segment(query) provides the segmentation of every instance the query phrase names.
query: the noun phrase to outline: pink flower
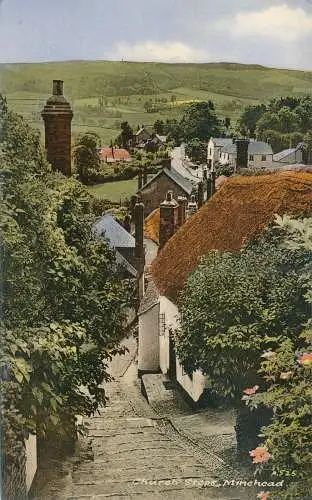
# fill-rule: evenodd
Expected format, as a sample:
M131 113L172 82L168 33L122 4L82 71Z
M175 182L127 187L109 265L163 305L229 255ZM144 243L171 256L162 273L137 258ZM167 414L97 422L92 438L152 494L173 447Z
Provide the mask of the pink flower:
M257 496L258 499L261 500L268 500L269 496L269 492L261 491Z
M290 371L288 372L282 372L280 375L280 379L286 380L290 379L293 373Z
M309 366L312 365L312 353L305 353L300 357L298 361L301 365L305 366Z
M251 388L247 388L243 391L244 393L244 394L248 395L252 395L256 393L256 392L259 388L258 384L257 386L256 384L255 386Z
M268 461L271 457L271 455L265 447L258 447L253 450L249 452L250 456L253 457L253 463L255 464L260 463L264 463Z

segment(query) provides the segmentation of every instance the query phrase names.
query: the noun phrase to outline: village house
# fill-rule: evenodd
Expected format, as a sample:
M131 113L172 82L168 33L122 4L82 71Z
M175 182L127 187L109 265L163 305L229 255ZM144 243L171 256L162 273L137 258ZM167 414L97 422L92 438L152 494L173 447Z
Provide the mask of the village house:
M253 177L243 176L230 179L222 184L218 192L193 215L189 218L183 217L184 207L173 199L171 194L163 204L159 208L159 234L153 225L145 222L145 234L158 239L160 250L156 259L149 268L147 278L148 284L139 309L139 335L138 368L140 377L147 373L161 373L176 381L182 390L195 405L201 406L209 395L211 386L209 379L199 369L192 373L187 373L176 356L172 334L179 326L178 296L191 272L196 268L202 257L212 250L229 251L236 251L261 228L270 222L276 214L294 214L312 209L312 177L307 166L304 171L298 172L293 170ZM154 211L153 219L155 224L157 219ZM186 221L181 225L182 218Z
M144 148L147 141L151 140L153 135L151 131L149 131L146 127L142 126L134 135L133 140L133 146L139 148Z
M213 167L220 162L222 152L224 147L229 146L234 142L231 138L210 138L207 148L207 163L210 168L214 168Z
M174 168L168 164L168 166L160 170L156 175L146 182L138 186L138 191L137 193L144 205L144 211L145 217L158 208L164 199L168 191L173 191L173 196L176 200L179 196L186 197L188 201L196 191L196 185L190 180L184 177Z
M273 151L271 146L267 143L262 141L258 141L250 140L248 147L248 159L247 168L268 168L272 167L273 157ZM222 165L228 165L234 168L236 167L237 159L237 149L235 143L232 143L222 148L221 155L219 162Z
M127 161L131 161L131 157L129 152L126 150L122 148L112 147L104 147L99 150L100 160L106 163L111 163Z
M277 164L287 165L292 164L298 164L303 163L304 157L304 145L303 143L299 143L295 148L291 148L283 150L273 155L273 162ZM277 166L279 165L274 165Z

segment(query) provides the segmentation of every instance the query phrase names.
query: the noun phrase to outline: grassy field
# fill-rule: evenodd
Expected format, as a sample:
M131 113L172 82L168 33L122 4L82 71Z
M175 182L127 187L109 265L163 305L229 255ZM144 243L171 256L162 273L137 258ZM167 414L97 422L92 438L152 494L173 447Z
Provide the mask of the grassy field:
M73 135L90 130L97 132L105 146L118 134L121 121L127 120L135 128L139 125L151 125L158 119L180 117L187 102L212 99L221 118L227 116L235 120L246 105L266 101L272 97L284 95L303 95L312 92L312 72L268 68L254 65L243 65L226 63L202 64L176 64L92 61L65 62L28 64L0 64L0 70L2 91L7 97L10 107L24 115L35 127L42 129L42 120L40 114L46 98L50 95L53 79L63 79L65 83L65 93L74 110ZM150 99L159 110L154 113L147 113L144 108L144 103ZM103 97L103 106L100 106L99 97ZM172 95L176 99L173 104Z
M88 187L89 192L94 196L100 199L105 199L110 200L116 202L122 201L126 198L130 198L131 196L136 194L137 188L137 178L131 180L119 181L101 184L96 185Z

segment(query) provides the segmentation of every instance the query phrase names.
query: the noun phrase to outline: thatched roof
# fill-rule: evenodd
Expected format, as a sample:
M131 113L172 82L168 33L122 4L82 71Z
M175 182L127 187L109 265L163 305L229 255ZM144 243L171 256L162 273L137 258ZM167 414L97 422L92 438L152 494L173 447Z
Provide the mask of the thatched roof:
M145 219L144 224L144 235L145 237L150 239L154 242L159 245L159 238L160 216L160 210L161 209L157 208Z
M207 254L210 250L231 251L236 251L240 249L245 241L254 235L263 228L273 219L275 214L281 215L286 214L312 213L312 174L305 172L284 171L267 175L255 176L241 176L233 178L223 184L214 196L178 230L161 251L151 267L151 273L160 294L165 295L175 301L189 275L197 266L201 257Z

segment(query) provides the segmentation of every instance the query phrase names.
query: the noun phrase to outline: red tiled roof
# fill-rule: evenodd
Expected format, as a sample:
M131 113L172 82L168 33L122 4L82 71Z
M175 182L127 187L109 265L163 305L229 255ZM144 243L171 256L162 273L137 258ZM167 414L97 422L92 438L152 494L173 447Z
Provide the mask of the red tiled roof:
M101 148L99 152L100 153L100 157L104 160L109 159L113 159L117 161L120 160L126 160L130 159L130 155L128 151L124 149L120 148L113 148L113 152L111 148Z
M151 269L152 276L160 294L164 295L175 301L189 275L198 265L200 258L212 250L227 251L236 251L240 249L244 242L266 227L276 214L282 215L287 214L312 213L312 174L307 172L285 171L268 175L254 176L240 176L232 178L222 184L216 193L201 209L188 219L185 223L167 243L153 263Z

